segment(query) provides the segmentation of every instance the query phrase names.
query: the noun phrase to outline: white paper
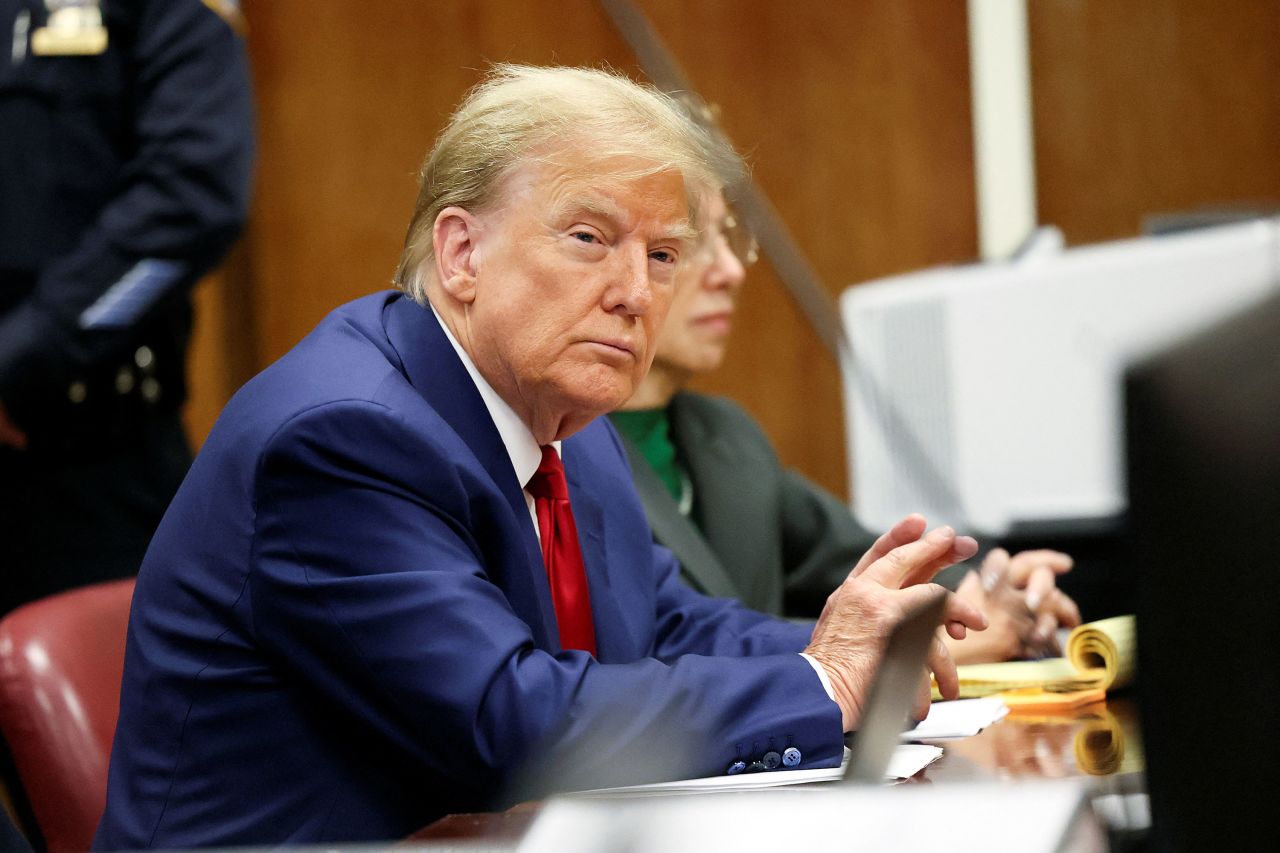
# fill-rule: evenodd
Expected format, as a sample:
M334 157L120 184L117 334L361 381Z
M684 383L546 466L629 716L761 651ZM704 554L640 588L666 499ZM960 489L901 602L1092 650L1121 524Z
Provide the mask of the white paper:
M944 748L925 744L904 743L897 746L894 753L890 759L886 772L886 781L905 779L909 778L942 756Z
M901 734L904 741L926 740L969 737L977 734L988 726L1006 716L1009 708L997 697L980 698L932 703L927 717L914 728Z
M762 789L842 779L849 755L847 747L841 767L803 770L782 770L698 778L659 783L599 789L574 793L573 797L603 797L664 795L680 793L713 793ZM886 772L885 781L889 783L912 776L939 758L944 753L941 747L919 744L900 744L895 750Z

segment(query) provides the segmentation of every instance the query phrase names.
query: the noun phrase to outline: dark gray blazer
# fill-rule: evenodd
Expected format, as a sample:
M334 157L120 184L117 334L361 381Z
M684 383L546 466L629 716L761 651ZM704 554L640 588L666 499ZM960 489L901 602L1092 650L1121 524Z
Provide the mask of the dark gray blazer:
M657 541L673 551L683 567L683 579L696 589L712 595L737 598L756 610L793 616L816 616L830 591L841 582L876 537L860 527L842 502L795 472L784 468L760 427L740 406L728 400L684 391L675 397L670 407L672 439L693 484L693 520L680 515L678 505L636 447L624 438L636 485Z

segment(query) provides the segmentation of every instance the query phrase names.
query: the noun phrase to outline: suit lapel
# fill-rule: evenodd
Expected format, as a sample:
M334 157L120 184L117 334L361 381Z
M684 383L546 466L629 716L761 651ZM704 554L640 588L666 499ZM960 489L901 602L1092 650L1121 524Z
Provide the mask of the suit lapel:
M701 533L689 519L680 513L678 505L655 472L628 438L621 436L631 466L636 487L656 539L675 554L685 572L704 593L720 597L736 597L738 593L735 585Z
M524 496L505 447L480 394L431 310L401 296L388 302L383 316L387 338L399 357L408 380L465 443L511 509L525 555L528 570L512 577L493 579L503 589L516 612L530 625L540 646L559 651L558 633L549 627L555 625L554 612L540 548Z
M670 408L672 436L693 480L696 512L702 524L702 540L712 553L720 555L720 566L725 567L735 588L735 595L751 607L769 612L779 612L781 605L781 579L771 567L774 563L768 555L780 553L780 529L769 487L761 480L770 472L755 459L746 457L736 435L724 433L728 423L708 423L695 395L683 392L676 396Z

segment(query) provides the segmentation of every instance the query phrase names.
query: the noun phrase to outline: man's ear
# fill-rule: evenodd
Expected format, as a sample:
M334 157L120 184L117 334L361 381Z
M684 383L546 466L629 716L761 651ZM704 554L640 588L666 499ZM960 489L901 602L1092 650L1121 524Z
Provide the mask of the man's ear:
M450 206L441 210L435 220L433 230L433 241L438 278L444 291L460 303L469 304L474 300L477 280L476 247L483 226L472 213L460 207Z

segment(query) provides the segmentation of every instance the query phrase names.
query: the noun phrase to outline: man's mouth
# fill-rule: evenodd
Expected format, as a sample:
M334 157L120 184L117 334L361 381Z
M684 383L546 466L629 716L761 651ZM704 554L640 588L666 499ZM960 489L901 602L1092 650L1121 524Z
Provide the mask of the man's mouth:
M609 339L594 339L586 341L586 343L593 344L606 350L616 352L621 355L625 355L634 358L636 353L636 349L634 344L627 340L621 339Z

